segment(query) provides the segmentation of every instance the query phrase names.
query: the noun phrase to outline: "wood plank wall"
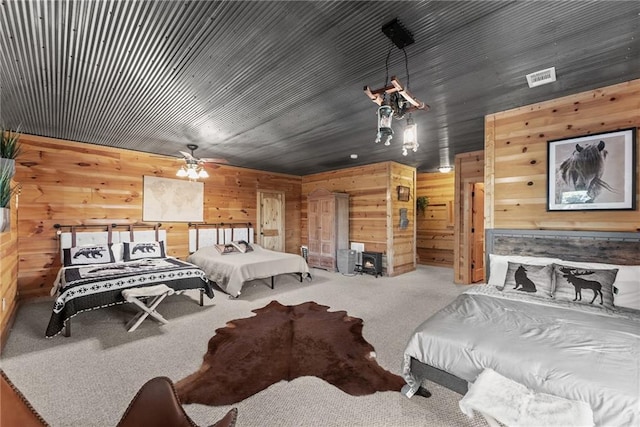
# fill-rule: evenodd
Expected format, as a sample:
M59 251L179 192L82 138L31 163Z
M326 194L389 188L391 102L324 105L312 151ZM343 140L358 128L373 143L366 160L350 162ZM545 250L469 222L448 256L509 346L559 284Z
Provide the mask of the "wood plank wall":
M631 81L486 116L485 123L486 134L485 155L487 166L485 176L485 196L488 201L484 228L628 231L640 231L640 151L636 157L636 197L638 208L634 211L592 211L546 212L547 176L547 140L567 138L619 129L640 126L640 79Z
M0 352L3 347L8 335L4 331L8 331L14 318L17 308L18 293L17 288L18 264L18 234L16 208L16 203L19 197L17 196L12 198L10 206L10 227L0 234L0 342Z
M417 212L416 216L417 236L417 256L419 264L453 267L454 261L454 197L455 193L454 172L438 173L418 173L416 181L416 197L425 196L429 198L429 204L424 213Z
M18 214L19 267L18 291L22 297L34 297L48 294L60 264L57 238L53 224L113 223L122 224L142 222L143 175L173 178L182 160L133 151L27 135L21 135L23 150L17 162L15 179L23 185ZM298 253L300 245L300 217L301 177L226 166L209 169L211 177L205 180L204 220L208 222L256 222L257 189L284 191L286 203L285 218L286 251ZM185 258L188 254L188 225L184 223L167 223L162 226L167 229L168 255Z
M415 194L416 172L415 168L393 162L390 166L390 179L391 201L389 220L387 227L388 234L387 241L387 274L392 277L416 269L416 235ZM398 186L408 187L410 196L408 201L398 201ZM407 209L408 226L404 229L400 227L400 209ZM388 262L391 257L392 262Z
M485 159L484 151L477 151L468 153L459 154L455 156L455 185L454 208L455 221L454 226L454 282L467 284L471 283L470 270L471 259L469 257L469 247L472 239L465 224L470 221L470 208L467 203L468 195L467 189L470 182L480 182L484 181Z
M393 162L385 162L376 164L333 171L310 175L302 177L302 185L301 238L302 244L307 244L308 240L307 215L307 195L318 188L324 188L333 192L346 192L350 194L349 205L350 216L349 225L349 241L364 243L366 251L381 252L387 255L387 274L400 274L395 270L396 266L401 271L408 268L406 264L410 262L406 260L408 248L402 244L408 237L404 235L397 236L393 230L393 225L389 231L390 224L397 219L392 214L395 204L391 197L396 198L395 188L390 188L402 182L406 185L410 182L409 176L415 173L415 169L407 166L396 164L391 171ZM410 217L410 228L415 227L413 217ZM397 258L402 265L393 266ZM410 183L411 195L414 190L414 184Z

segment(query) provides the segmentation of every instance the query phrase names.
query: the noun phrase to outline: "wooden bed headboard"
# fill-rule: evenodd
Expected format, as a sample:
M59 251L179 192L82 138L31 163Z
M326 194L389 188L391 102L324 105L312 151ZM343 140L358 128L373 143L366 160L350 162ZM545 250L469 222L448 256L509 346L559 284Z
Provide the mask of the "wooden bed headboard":
M485 244L486 261L485 268L489 272L489 254L538 256L545 257L554 257L569 261L593 262L623 265L640 265L640 232L571 231L545 230L495 229L487 229Z

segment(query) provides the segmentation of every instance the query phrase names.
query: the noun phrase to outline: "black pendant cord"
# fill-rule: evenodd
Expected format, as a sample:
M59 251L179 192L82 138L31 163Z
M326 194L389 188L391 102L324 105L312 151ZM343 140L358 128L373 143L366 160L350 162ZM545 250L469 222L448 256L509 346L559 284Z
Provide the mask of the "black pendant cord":
M405 60L405 67L407 78L406 76L407 84L406 82L406 87L407 91L409 89L410 77L408 67L408 57L405 49L403 48L402 50L404 54Z
M393 46L391 46L388 51L388 53L386 57L385 66L386 71L384 84L383 87L386 87L388 83L389 79L389 61ZM385 91L385 95L386 97L386 93Z

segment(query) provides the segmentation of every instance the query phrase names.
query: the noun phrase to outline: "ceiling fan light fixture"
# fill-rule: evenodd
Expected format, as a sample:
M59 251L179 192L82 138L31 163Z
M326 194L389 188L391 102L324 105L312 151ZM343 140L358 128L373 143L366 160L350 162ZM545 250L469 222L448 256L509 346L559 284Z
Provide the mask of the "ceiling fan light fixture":
M187 177L191 180L197 180L198 178L198 173L195 168L189 168L187 172Z
M226 162L224 159L206 159L196 158L193 151L199 147L194 144L189 144L186 146L190 149L191 153L180 151L184 157L184 163L176 173L176 176L183 178L187 178L191 181L196 181L199 179L204 179L210 176L203 166L205 162L209 161Z

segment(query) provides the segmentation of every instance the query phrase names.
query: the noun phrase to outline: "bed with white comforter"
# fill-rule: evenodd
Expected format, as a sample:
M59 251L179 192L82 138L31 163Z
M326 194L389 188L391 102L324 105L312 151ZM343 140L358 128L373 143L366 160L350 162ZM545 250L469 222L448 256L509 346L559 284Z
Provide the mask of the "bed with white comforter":
M593 411L596 425L619 426L640 425L640 313L575 304L501 292L491 285L473 286L452 303L417 327L406 348L403 365L403 376L409 385L417 389L423 379L416 378L411 371L411 358L450 373L472 383L485 368L489 368L535 391L589 403Z
M224 291L233 297L239 296L245 282L255 279L268 278L283 274L293 273L309 277L309 268L304 258L299 255L268 250L255 243L251 243L252 251L244 253L237 252L226 254L221 253L215 246L208 246L200 248L188 257L187 261L196 265L204 270L209 280L213 281Z
M489 229L485 240L489 272L487 284L473 286L417 327L408 341L401 366L407 385L403 390L407 396L412 396L424 380L434 381L463 395L485 369L525 387L531 392L587 403L597 426L640 426L640 232L623 232ZM501 406L494 401L490 406Z

